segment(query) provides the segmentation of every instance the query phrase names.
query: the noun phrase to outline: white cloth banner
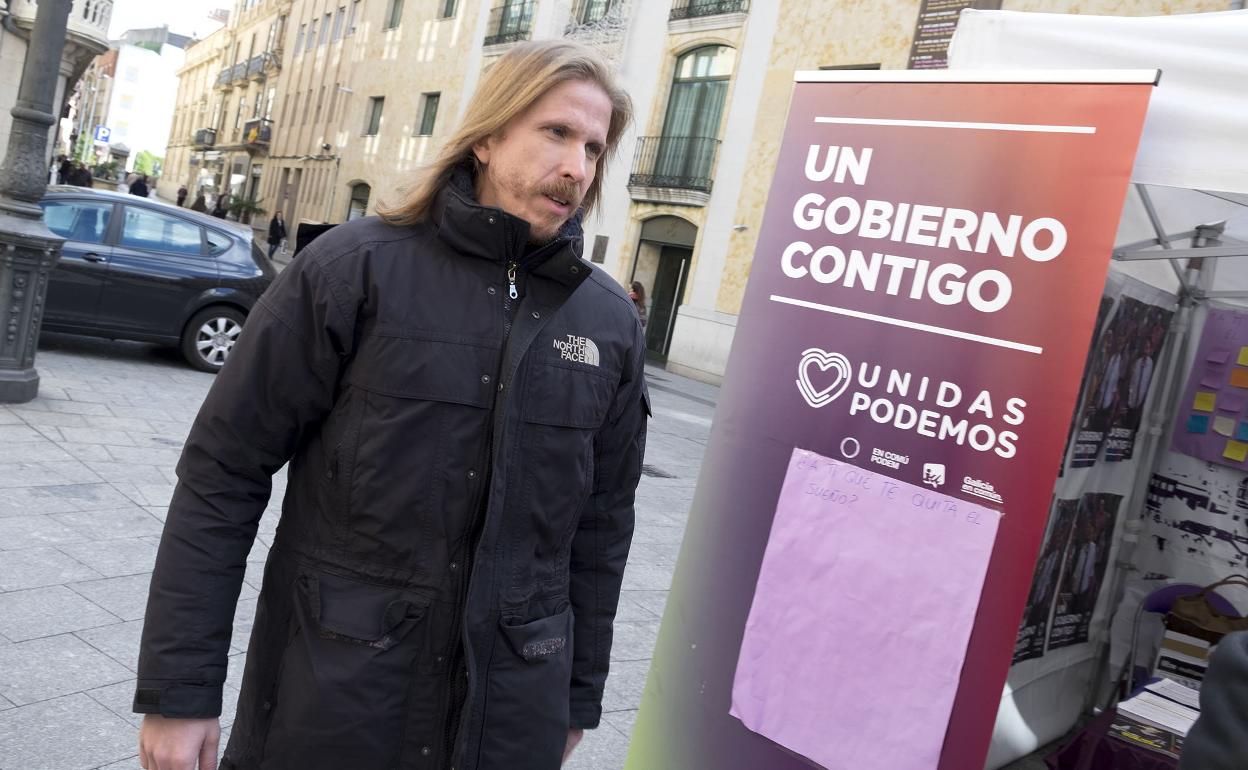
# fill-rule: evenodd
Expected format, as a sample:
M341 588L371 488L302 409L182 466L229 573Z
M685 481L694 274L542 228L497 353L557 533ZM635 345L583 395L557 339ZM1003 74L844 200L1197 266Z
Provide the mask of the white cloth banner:
M1136 182L1248 194L1248 10L1151 17L1113 17L967 9L963 11L949 50L949 69L1002 69L1069 68L1086 69L1161 68L1161 82L1151 99L1132 179Z

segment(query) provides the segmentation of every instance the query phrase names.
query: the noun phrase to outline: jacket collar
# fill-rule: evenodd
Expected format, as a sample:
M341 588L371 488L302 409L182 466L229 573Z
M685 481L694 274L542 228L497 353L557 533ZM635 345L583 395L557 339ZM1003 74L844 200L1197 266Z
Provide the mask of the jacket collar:
M471 169L465 164L456 168L447 184L439 191L432 208L431 215L438 237L459 253L504 264L523 263L530 272L569 285L577 285L588 276L593 268L581 258L583 247L582 214L579 210L563 226L553 241L525 256L530 226L528 222L501 209L480 204L476 198Z

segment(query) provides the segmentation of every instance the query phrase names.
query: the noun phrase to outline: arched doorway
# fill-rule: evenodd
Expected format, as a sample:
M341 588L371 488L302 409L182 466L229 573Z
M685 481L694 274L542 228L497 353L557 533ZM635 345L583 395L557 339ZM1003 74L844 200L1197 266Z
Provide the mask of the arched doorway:
M640 282L646 294L647 322L645 331L647 351L652 358L665 360L669 350L678 309L682 301L689 275L697 229L695 225L679 217L665 215L648 219L643 223L637 251L630 280Z
M371 188L369 184L363 182L352 185L347 216L347 221L349 221L366 216L370 196L371 192Z

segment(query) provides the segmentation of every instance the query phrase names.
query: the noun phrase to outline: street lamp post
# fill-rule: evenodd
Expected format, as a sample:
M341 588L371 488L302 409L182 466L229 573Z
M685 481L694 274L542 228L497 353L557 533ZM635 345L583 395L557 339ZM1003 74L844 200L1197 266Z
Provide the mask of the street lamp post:
M59 258L63 241L45 226L39 202L46 190L46 160L48 129L57 121L52 109L72 0L42 0L38 5L33 30L29 40L17 101L11 112L12 126L5 158L0 170L0 351L0 403L26 403L37 396L39 377L33 365L49 275Z

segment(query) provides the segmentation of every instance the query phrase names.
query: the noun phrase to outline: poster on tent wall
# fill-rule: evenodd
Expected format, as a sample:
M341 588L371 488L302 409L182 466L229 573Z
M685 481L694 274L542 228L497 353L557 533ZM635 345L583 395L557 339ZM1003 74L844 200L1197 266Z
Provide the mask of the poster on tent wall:
M1063 561L1067 551L1067 544L1073 530L1079 503L1078 499L1059 499L1054 501L1048 528L1035 571L1031 588L1016 642L1012 664L1041 657L1045 652L1046 631L1058 585Z
M1030 584L1068 426L1050 415L1072 414L1153 75L1087 83L1079 72L1032 73L1036 82L969 82L965 72L803 72L798 79L702 471L627 766L805 768L832 745L847 767L928 770L982 767ZM860 615L862 604L913 629L886 647L844 634L811 642L786 660L798 672L822 665L840 672L846 689L867 694L860 708L895 720L839 718L841 702L795 702L757 664L778 660L764 646L743 649L752 602L768 601L759 577L771 542L793 543L792 488L782 495L796 447L854 468L809 494L872 501L894 518L930 502L951 520L943 535L912 543L900 530L887 546L870 510L838 509L837 535L808 542L810 562L852 551L859 567L856 581L818 596L819 614ZM963 569L918 613L912 599L877 587L910 581L921 595L929 584L920 567L971 548L967 538L984 533L956 523L977 509L998 517L982 579ZM939 650L948 677L932 688L913 688L873 700L871 684L887 678L890 656L929 654L922 635L966 633L963 605L945 596L977 599L967 641ZM745 676L761 701L737 709L754 713L821 717L818 747L795 743L763 724L733 717L733 684ZM874 750L894 738L899 720L923 738L905 758ZM786 598L795 627L819 620L797 596Z
M1210 307L1201 339L1182 400L1179 405L1172 435L1172 450L1200 459L1240 470L1248 470L1248 313L1221 307Z
M1078 427L1069 465L1072 469L1092 467L1104 449L1104 462L1130 461L1134 453L1135 439L1152 384L1154 370L1173 315L1174 297L1124 276L1112 275L1106 290L1117 297L1107 323L1101 325L1091 352L1082 392L1082 406L1075 421ZM1134 292L1144 294L1148 300L1122 294L1127 284Z
M1000 10L1003 0L922 0L917 18L908 65L909 69L925 69L944 68L948 66L948 49L962 11L970 8L982 10Z
M1058 585L1059 589L1049 629L1047 648L1054 649L1087 642L1093 614L1105 579L1113 533L1116 527L1121 495L1105 493L1090 493L1082 496L1079 501L1078 510L1068 542Z

